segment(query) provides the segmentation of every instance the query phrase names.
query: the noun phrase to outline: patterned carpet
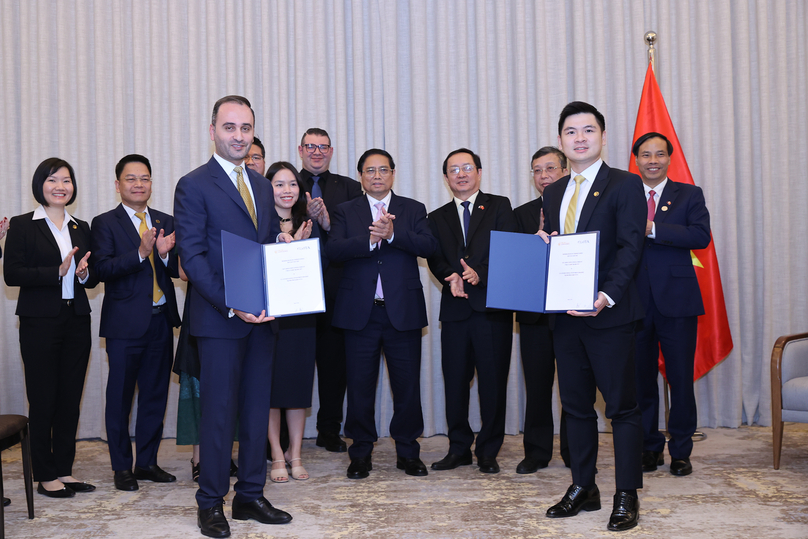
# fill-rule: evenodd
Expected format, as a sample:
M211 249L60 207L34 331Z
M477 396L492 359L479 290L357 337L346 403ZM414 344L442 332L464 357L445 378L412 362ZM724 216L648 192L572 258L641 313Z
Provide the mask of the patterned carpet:
M560 520L545 519L544 511L564 494L571 476L560 460L553 460L548 468L531 475L518 475L513 472L522 455L521 436L508 436L498 459L503 471L495 475L480 474L475 466L465 466L452 471L432 472L425 478L409 477L395 467L395 453L391 439L380 440L374 452L373 470L369 479L353 481L346 478L347 454L332 454L314 446L314 440L304 440L304 463L313 478L279 485L269 483L264 491L270 502L294 515L292 524L271 527L252 521L230 521L233 538L558 538L591 538L616 536L606 530L614 485L611 435L601 434L598 483L604 498L603 510ZM694 446L694 475L682 478L669 475L667 464L654 473L645 474L645 487L641 492L641 517L639 527L619 535L628 538L736 538L775 539L808 537L808 425L786 424L781 470L772 470L771 428L706 429L707 438ZM176 483L165 485L142 482L140 490L129 494L114 489L105 442L80 441L74 475L97 485L98 491L64 500L49 499L35 493L35 520L26 517L19 445L1 454L6 494L14 501L6 510L6 538L162 538L199 537L195 513L195 485L190 478L190 450L164 440L158 463L179 477ZM448 446L446 437L436 436L422 441L422 459L428 464L443 457Z

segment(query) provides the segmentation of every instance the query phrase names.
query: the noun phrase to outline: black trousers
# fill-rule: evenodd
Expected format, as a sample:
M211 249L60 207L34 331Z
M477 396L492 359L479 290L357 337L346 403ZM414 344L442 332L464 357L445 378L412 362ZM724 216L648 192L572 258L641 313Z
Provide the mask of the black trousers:
M458 455L467 453L474 442L474 434L468 420L470 389L476 368L478 379L478 390L480 405L481 427L476 439L475 454L479 457L496 457L504 440L507 382L512 344L513 316L511 312L475 312L466 320L441 323L442 372L444 377L446 414L450 444L449 452Z
M64 302L57 317L20 317L20 347L24 365L26 389L29 405L29 418L32 462L34 481L44 482L71 475L76 449L76 436L82 395L91 346L91 326L90 315L77 316L72 307Z
M523 443L525 456L545 462L551 461L553 448L554 424L552 410L552 392L555 376L555 356L552 333L547 324L538 323L532 324L520 323L520 348L523 370L525 378L526 402ZM562 406L560 422L560 452L564 461L569 461L569 451L566 428L566 413Z
M109 368L106 399L105 419L112 469L116 471L131 470L133 465L132 447L129 432L129 425L135 387L138 386L138 404L135 437L137 453L134 465L143 469L157 463L157 454L162 437L164 419L168 394L173 352L173 331L164 313L151 315L150 327L140 339L106 339Z
M611 421L615 458L615 477L617 490L629 490L642 488L641 456L642 450L642 434L641 417L636 397L634 354L634 323L603 329L596 329L587 325L585 319L566 315L557 315L554 331L554 348L556 353L562 404L568 414L567 419L572 477L575 484L588 488L595 485L596 466L598 445L597 415L594 409L596 389L600 389L606 405L605 414Z
M331 319L334 308L334 302L327 299L327 311L317 315L317 328L316 361L318 377L318 390L319 406L316 427L319 433L327 433L340 434L346 390L346 366L345 343L343 330L332 326Z

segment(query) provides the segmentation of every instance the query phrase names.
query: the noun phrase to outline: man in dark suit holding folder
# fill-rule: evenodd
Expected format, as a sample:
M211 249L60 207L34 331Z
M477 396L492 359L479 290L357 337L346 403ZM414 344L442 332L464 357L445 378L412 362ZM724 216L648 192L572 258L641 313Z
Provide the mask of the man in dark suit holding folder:
M634 378L634 334L636 321L642 318L643 310L632 278L641 257L646 220L645 205L640 177L625 171L610 168L601 159L602 148L606 141L604 116L589 103L573 102L564 107L559 118L559 146L569 160L571 174L548 186L544 193L544 239L549 234L600 231L597 292L593 312L572 311L554 316L552 322L562 405L567 412L567 423L573 483L559 503L548 509L547 516L553 518L574 516L581 510L592 511L600 509L600 494L595 482L598 441L597 418L594 408L596 389L600 389L606 404L605 415L611 419L614 441L616 492L608 530L621 531L636 526L639 516L637 489L642 488L641 453L642 431Z
M292 516L273 507L262 494L266 479L266 450L275 326L263 310L258 316L226 307L224 290L221 235L224 230L258 243L272 243L280 231L271 186L267 180L244 166L244 159L252 144L255 117L248 100L240 96L226 96L215 103L209 132L217 150L208 162L180 179L176 187L174 212L180 263L193 284L189 310L191 334L197 338L201 366L200 389L201 402L200 455L203 463L196 497L198 505L198 524L204 536L227 537L231 534L223 510L223 499L229 490L230 465L233 434L238 416L239 434L238 479L232 504L232 517L239 520L251 518L263 523L278 524L289 522Z

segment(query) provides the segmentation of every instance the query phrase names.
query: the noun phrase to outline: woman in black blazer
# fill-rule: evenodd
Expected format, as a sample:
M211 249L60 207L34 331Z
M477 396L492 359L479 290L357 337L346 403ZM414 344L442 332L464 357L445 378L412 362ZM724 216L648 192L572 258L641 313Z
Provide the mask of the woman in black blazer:
M7 286L20 286L16 313L19 317L21 353L25 370L26 391L29 403L30 437L34 480L39 482L38 493L58 498L71 497L77 492L91 492L95 486L76 480L72 475L72 469L81 398L91 346L90 308L85 289L95 287L99 280L88 265L90 240L90 229L87 223L71 217L64 208L76 199L76 187L74 171L66 161L56 158L48 158L37 167L32 182L33 196L41 205L33 212L11 218L4 255L4 275Z

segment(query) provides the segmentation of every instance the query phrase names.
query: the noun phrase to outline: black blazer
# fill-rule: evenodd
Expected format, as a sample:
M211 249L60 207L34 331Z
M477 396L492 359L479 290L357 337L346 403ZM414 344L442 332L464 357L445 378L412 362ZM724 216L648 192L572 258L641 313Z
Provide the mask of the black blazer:
M514 215L516 219L518 227L518 232L526 234L534 234L540 229L540 221L543 199L540 197L514 209ZM516 321L522 324L535 324L548 325L548 316L541 313L516 311Z
M329 215L333 219L334 210L341 204L362 196L361 184L351 178L326 171L319 175L320 179L318 183L322 192L322 197ZM331 262L324 272L324 286L326 298L330 303L335 301L338 289L343 273L343 267L341 263ZM303 190L310 194L314 183L312 179L313 174L304 168L301 172ZM330 233L321 229L321 235L323 242L327 242ZM305 194L301 192L301 196L305 198Z
M19 286L20 290L16 312L17 316L44 317L56 317L61 310L62 288L59 267L63 261L58 245L49 227L44 219L33 220L33 212L11 218L6 243L6 251L4 261L4 276L7 286ZM87 281L82 285L74 273L64 278L74 278L74 310L76 315L89 315L91 311L85 289L95 287L99 281L91 263L88 268L89 272ZM85 222L74 218L68 225L73 246L79 248L74 257L76 264L85 256L91 245L90 226Z
M457 321L467 319L473 311L486 312L487 279L488 275L490 240L490 232L494 230L510 232L517 232L517 226L509 199L502 196L487 194L480 191L477 196L470 220L468 235L468 245L464 244L462 228L454 200L430 213L428 221L433 234L438 239L439 247L435 254L427 259L429 268L439 283L443 285L439 321ZM464 283L464 289L469 299L453 297L445 278L454 273L463 274L460 258L465 260L466 264L477 272L480 282L474 286Z
M586 197L580 216L577 232L600 231L598 282L598 291L604 291L615 303L614 307L605 307L597 316L584 318L589 326L600 329L614 327L644 318L644 310L640 301L633 278L641 257L647 219L647 207L640 177L626 171L611 168L603 163ZM548 233L563 231L563 223L559 222L562 197L570 179L569 175L544 188L544 230Z
M655 239L645 238L645 246L636 277L637 285L643 305L647 307L651 295L660 313L667 317L678 317L697 316L705 314L698 281L690 254L690 250L707 248L711 240L709 215L701 188L690 184L680 183L668 179L655 214Z
M100 336L107 338L135 339L144 335L150 326L152 308L153 276L151 264L147 258L141 262L138 251L141 241L138 231L123 206L119 204L115 209L95 217L92 222L92 262L100 281L106 283L100 323ZM171 250L167 267L160 261L156 244L154 248L155 270L158 284L166 299L165 315L172 327L179 327L180 321L172 278L179 278L176 250ZM152 226L167 235L174 231L173 216L149 208Z
M395 216L393 241L382 240L380 248L370 250L368 228L374 220L366 197L361 197L338 206L332 214L332 231L327 245L328 259L344 263L345 271L339 289L332 324L336 327L353 330L362 330L368 323L374 302L377 279L381 275L386 310L392 326L400 332L427 327L427 314L417 258L431 256L437 248L437 241L429 230L425 206L420 202L392 194L388 211Z

